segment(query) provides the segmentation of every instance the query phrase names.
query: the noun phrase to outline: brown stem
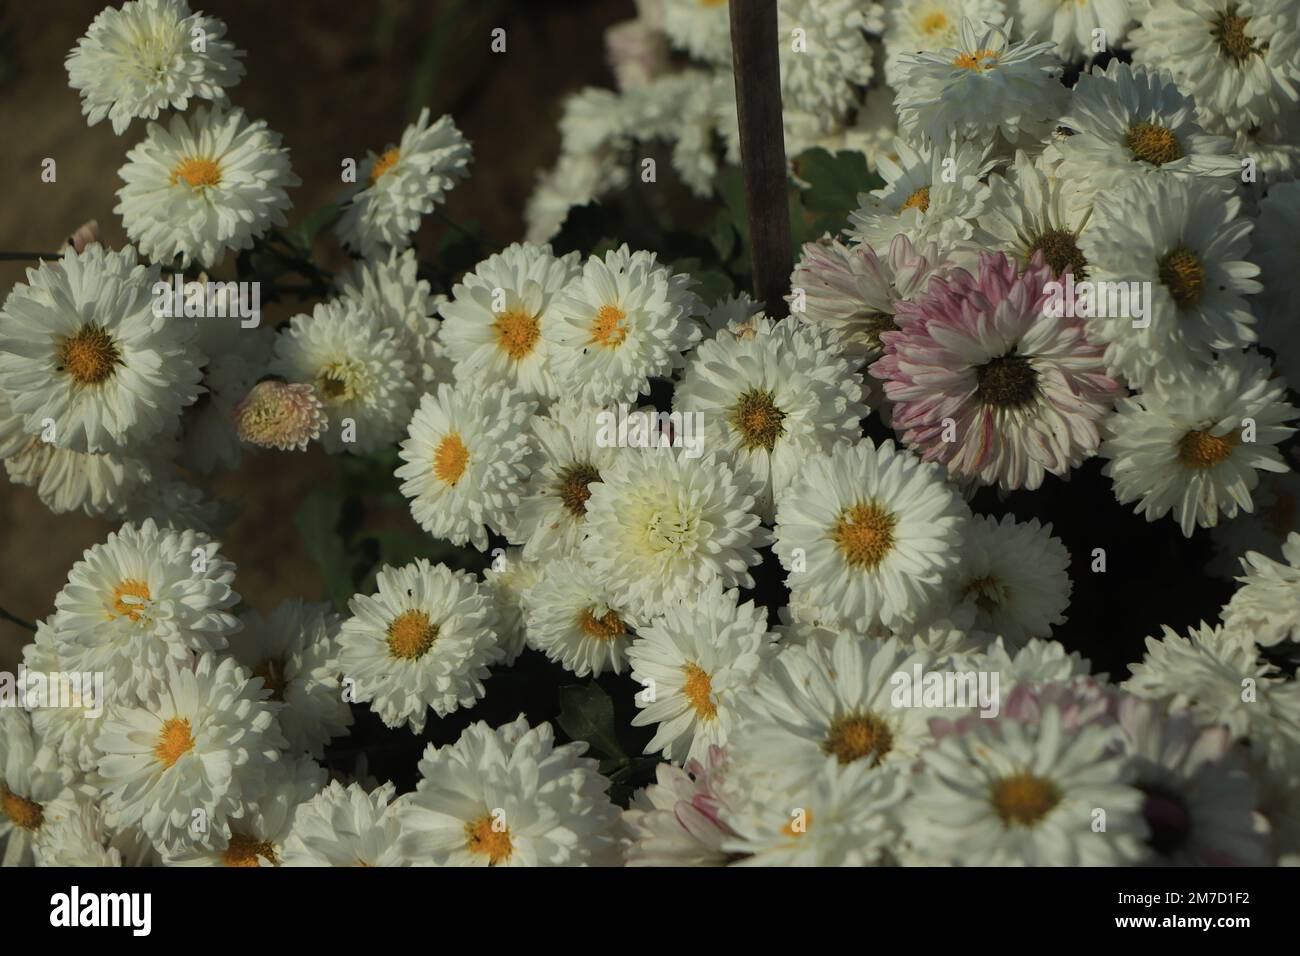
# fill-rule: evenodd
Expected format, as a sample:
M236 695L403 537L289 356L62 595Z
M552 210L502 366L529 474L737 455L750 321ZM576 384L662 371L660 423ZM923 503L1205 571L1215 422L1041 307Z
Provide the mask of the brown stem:
M785 300L793 267L789 210L787 166L783 132L776 0L730 0L730 14L742 166L745 181L751 248L754 293L771 317L782 317L789 311Z

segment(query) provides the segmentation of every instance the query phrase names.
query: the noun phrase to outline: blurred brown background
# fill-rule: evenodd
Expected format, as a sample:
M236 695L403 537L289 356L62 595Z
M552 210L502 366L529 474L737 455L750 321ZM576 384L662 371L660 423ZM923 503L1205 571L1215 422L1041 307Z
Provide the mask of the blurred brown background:
M290 225L336 197L341 158L384 149L426 104L436 116L449 112L474 146L472 177L453 192L444 211L455 221L478 220L488 235L503 243L522 237L522 210L538 171L553 164L559 146L556 124L563 96L587 84L612 85L602 41L606 27L635 15L633 0L191 0L191 7L225 20L228 38L245 51L246 78L230 93L234 103L282 134L303 185L294 192ZM145 122L138 120L119 138L106 121L88 128L62 62L104 3L87 0L45 0L39 3L0 3L0 181L6 185L0 205L0 250L53 251L80 223L97 218L105 242L115 247L127 241L113 207L125 152L144 136ZM249 603L266 611L284 597L319 597L322 585L290 519L297 502L325 464L315 451L302 455L261 455L207 486L244 507L224 541L224 551L238 566L237 588ZM29 622L51 613L53 597L85 548L103 539L115 524L77 514L51 515L32 489L14 486L0 472L0 606ZM11 670L29 633L0 619L0 669ZM429 216L417 240L426 259L447 226ZM338 247L328 237L317 243L317 259L331 269L345 264ZM23 278L24 264L0 261L0 296ZM41 161L48 156L57 160L57 182L40 182ZM490 30L507 30L507 52L490 52ZM275 323L296 309L276 304L263 319Z

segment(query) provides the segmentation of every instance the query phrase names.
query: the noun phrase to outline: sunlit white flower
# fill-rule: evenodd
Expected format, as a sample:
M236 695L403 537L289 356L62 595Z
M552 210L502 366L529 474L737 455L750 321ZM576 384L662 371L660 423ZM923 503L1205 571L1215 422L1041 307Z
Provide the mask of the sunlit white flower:
M694 601L669 601L662 606L661 615L638 630L638 638L627 652L634 680L642 686L635 699L640 710L632 721L634 726L655 725L656 733L645 749L647 753L662 752L670 761L703 760L712 745L724 746L738 719L737 705L752 689L764 660L771 656L774 647L767 632L765 609L751 601L740 604L737 590L725 591L716 583Z
M1285 565L1257 552L1248 552L1242 559L1243 576L1236 579L1242 584L1222 611L1224 627L1246 634L1262 646L1272 646L1288 641L1300 641L1300 533L1291 532L1282 548Z
M430 125L430 110L424 107L415 123L405 129L398 145L389 144L380 156L371 151L356 171L357 181L344 193L344 213L334 229L343 244L360 252L367 259L379 257L388 247L400 251L411 245L411 235L418 229L421 217L433 211L458 181L466 177L472 149L448 115Z
M113 211L122 216L125 229L144 255L160 263L169 263L178 255L187 266L193 261L206 268L222 263L228 250L251 249L255 240L273 226L285 226L284 211L292 205L285 190L301 183L290 167L288 150L281 147L281 135L267 129L265 121L249 121L243 110L201 107L192 114L174 116L166 128L150 122L145 139L131 150L119 174L126 184L117 191L119 202Z
M526 608L524 598L528 590L540 580L544 566L539 562L526 560L521 548L509 548L495 555L490 566L483 570L484 584L492 598L497 613L499 646L502 653L502 664L508 666L514 663L526 646Z
M960 40L960 24L964 18L976 23L1001 23L1005 18L1005 8L1001 0L886 0L884 14L887 25L883 35L885 54L885 79L892 86L899 87L901 70L899 60L903 55L921 52L935 52L954 47Z
M192 13L186 0L129 0L119 8L109 6L99 13L65 60L71 87L81 92L82 111L91 126L108 117L116 134L123 134L133 118L156 119L162 109L186 110L190 99L227 100L226 88L236 85L244 74L243 55L225 36L227 26L218 18Z
M552 727L546 722L532 728L522 714L518 719L493 730L481 721L468 726L454 745L428 746L419 765L420 781L397 814L404 833L401 847L408 856L437 865L467 866L546 866L613 865L621 861L616 833L620 814L605 792L610 782L597 771L597 761L582 756L587 746L580 742L556 746Z
M24 431L57 446L79 452L122 452L137 448L175 424L183 406L193 404L198 394L200 374L194 323L169 320L153 312L152 286L159 276L158 268L139 265L134 247L113 251L92 243L82 254L69 250L58 261L27 270L27 284L16 284L0 311L0 387L5 391L13 413L22 417Z
M524 594L528 644L579 677L607 672L619 673L624 669L628 649L632 643L638 625L636 616L617 606L610 588L577 556L551 560L538 582Z
M1251 494L1259 480L1259 471L1284 472L1288 470L1276 446L1296 430L1285 423L1297 418L1297 410L1285 402L1285 381L1270 377L1269 361L1254 352L1226 352L1196 380L1195 387L1154 386L1133 397L1118 400L1116 413L1103 422L1104 440L1098 455L1110 460L1102 471L1113 479L1116 497L1122 505L1137 501L1136 510L1152 521L1171 513L1187 537L1195 527L1214 527L1219 521L1253 509Z
M405 796L395 799L395 786L389 782L369 792L357 782L346 786L332 780L322 791L300 806L294 816L290 832L284 842L281 863L286 866L373 867L410 866L416 863L400 850L402 829L398 819L398 809L405 801Z
M736 834L719 818L726 801L720 792L727 762L723 748L711 747L703 760L688 760L683 769L666 762L657 764L655 781L636 794L622 818L631 835L626 853L628 866L726 866L735 856L722 849L724 841Z
M444 320L439 335L455 365L456 380L481 388L508 386L531 398L546 400L559 397L562 390L551 374L548 361L551 345L544 332L553 320L552 312L557 295L579 272L579 255L575 252L559 257L553 256L549 245L514 244L484 260L452 288L452 297L439 308Z
M46 809L76 777L73 769L61 759L55 746L40 741L34 736L30 718L25 711L12 707L2 707L0 711L0 839L5 847L0 863L4 867L32 865L34 844L44 826Z
M343 678L353 682L357 702L368 703L389 727L409 726L416 734L423 731L430 708L440 718L458 709L471 707L484 693L483 681L488 675L488 666L499 660L494 605L474 576L420 559L402 568L384 567L377 576L374 595L355 594L348 604L352 615L343 625L338 641L338 667Z
M1135 12L1133 0L1079 0L1067 3L1058 3L1051 0L1015 0L1012 12L1025 39L1053 42L1060 58L1069 61L1088 55L1095 55L1098 29L1106 50L1121 46Z
M116 846L103 822L103 814L94 799L74 788L69 788L43 807L43 824L36 832L33 849L35 866L44 867L120 867L124 865L122 850Z
M468 542L480 550L487 549L487 527L500 531L514 527L515 514L529 471L529 438L526 425L536 406L509 389L484 389L465 384L455 387L440 385L436 394L426 393L410 422L407 438L401 444L399 453L404 463L394 473L402 480L401 493L409 499L413 516L428 533L460 545Z
M275 714L279 706L266 700L264 688L232 659L202 653L193 665L168 659L162 669L162 685L155 698L114 708L105 718L96 746L103 754L98 764L108 822L115 827L139 823L161 851L197 844L214 845L230 817L265 793L267 765L279 759L284 742ZM203 809L205 827L194 827L194 810Z

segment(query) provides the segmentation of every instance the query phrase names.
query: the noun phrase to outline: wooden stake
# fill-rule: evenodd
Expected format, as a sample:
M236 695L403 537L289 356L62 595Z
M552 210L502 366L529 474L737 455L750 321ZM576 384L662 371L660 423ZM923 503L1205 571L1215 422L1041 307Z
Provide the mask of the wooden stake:
M730 20L740 137L741 162L744 175L751 246L754 296L773 318L788 314L787 295L793 264L789 215L787 166L783 130L777 19L777 0L730 0Z

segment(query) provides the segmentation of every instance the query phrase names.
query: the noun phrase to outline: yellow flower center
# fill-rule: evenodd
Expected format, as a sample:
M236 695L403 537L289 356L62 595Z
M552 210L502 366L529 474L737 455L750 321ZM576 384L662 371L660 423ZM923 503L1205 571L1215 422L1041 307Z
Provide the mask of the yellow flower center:
M960 53L952 62L953 66L979 73L992 69L996 66L1000 57L1000 52L995 50L983 49L972 53Z
M1061 800L1061 793L1051 782L1027 773L1020 773L997 781L992 788L991 802L1005 825L1033 826L1048 814Z
M499 316L494 322L492 327L498 347L514 361L519 361L531 354L540 337L539 319L522 310L510 310Z
M195 746L190 723L188 719L173 717L165 721L154 749L155 757L167 768L172 767L181 757Z
M866 570L875 569L892 550L894 543L894 530L897 520L895 515L874 502L855 505L842 512L832 533L832 538L839 547L850 566Z
M751 389L742 395L731 410L730 423L740 435L745 446L751 450L762 448L770 452L778 439L784 434L783 422L787 414L775 405L771 391Z
M465 827L468 849L471 854L486 856L490 865L494 866L509 860L514 853L509 828L502 825L494 826L496 819L492 814L485 814L472 823L467 823Z
M4 785L0 783L0 810L15 826L28 831L35 831L43 825L43 809L40 804L13 793Z
M1237 436L1233 431L1219 437L1207 431L1194 430L1187 433L1178 441L1177 460L1186 467L1194 469L1206 469L1219 465L1228 459L1237 444Z
M113 590L113 608L116 613L136 622L140 621L143 615L145 607L151 598L151 593L147 584L137 579L128 579L121 581Z
M622 636L626 633L626 627L620 615L615 611L611 609L599 617L594 614L591 608L581 610L579 617L579 627L586 634L600 641L611 642Z
M799 817L791 817L781 829L782 833L792 838L798 838L802 836L811 829L813 818L812 812L805 809Z
M99 325L90 324L83 327L75 334L62 340L58 353L59 369L68 373L77 384L86 385L100 384L112 376L116 367L121 363L121 354L108 332Z
M918 25L918 29L925 35L933 35L945 29L949 25L949 20L946 14L940 11L934 11L923 17Z
M440 481L453 486L460 480L468 465L469 453L459 433L451 432L442 438L435 451L434 460L434 474Z
M925 186L913 192L903 204L902 209L910 209L914 208L918 209L923 213L928 212L930 201L930 186Z
M438 635L438 626L431 623L427 614L419 610L409 610L400 614L387 626L387 642L391 658L406 660L418 660L432 647Z
M1181 310L1197 305L1204 290L1206 275L1204 266L1195 252L1183 246L1179 246L1164 256L1158 263L1158 277Z
M713 721L717 716L717 707L712 698L711 676L696 664L692 662L684 667L686 678L682 686L683 693L697 715L705 721Z
M593 466L586 463L575 463L568 466L559 473L557 484L557 492L566 510L575 517L584 517L586 512L586 503L591 495L589 487L590 483L600 481L600 472Z
M391 170L401 157L400 148L394 147L385 151L374 163L369 174L369 181L371 185L375 184L381 177Z
M219 185L223 176L219 163L212 158L188 156L182 159L171 171L169 179L170 185L176 185L181 179L192 188L201 190Z
M265 659L252 669L253 676L262 678L265 689L269 691L272 700L282 702L284 690L287 682L285 674L285 666L283 660L277 659Z
M259 858L265 858L269 864L278 866L279 862L271 841L260 841L255 837L236 832L232 834L227 848L222 854L222 864L227 867L259 867Z
M1181 145L1173 132L1165 127L1145 122L1140 122L1130 127L1125 138L1126 145L1136 158L1156 166L1160 166L1182 158L1184 154Z
M886 722L876 715L869 713L853 713L838 719L831 725L822 749L827 755L836 757L840 764L847 764L863 758L870 758L870 765L876 767L892 748L892 732Z
M599 309L591 326L591 338L588 344L597 344L607 348L616 348L624 342L629 332L628 326L621 324L626 317L626 313L615 305L604 305Z
M1239 65L1251 56L1264 52L1267 48L1267 42L1258 46L1245 33L1246 28L1250 22L1249 18L1237 16L1238 8L1235 4L1217 16L1211 29L1211 35L1217 42L1221 55Z

